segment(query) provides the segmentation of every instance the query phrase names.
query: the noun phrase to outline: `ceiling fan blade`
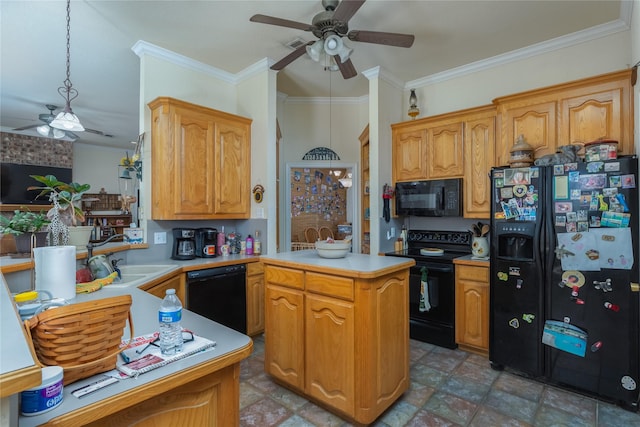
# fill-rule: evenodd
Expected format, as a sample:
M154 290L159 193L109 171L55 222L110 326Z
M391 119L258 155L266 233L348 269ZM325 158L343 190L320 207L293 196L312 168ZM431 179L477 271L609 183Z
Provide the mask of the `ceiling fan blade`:
M306 47L315 43L315 41L311 41L299 47L291 53L283 58L279 61L274 64L270 67L273 70L280 70L282 69L295 60L306 53Z
M30 125L18 128L15 128L12 130L17 131L21 131L30 129L35 128L36 128L42 124L36 124L34 125Z
M348 22L364 3L366 0L342 0L337 7L334 12L333 19L339 21Z
M357 72L350 58L346 62L341 62L339 55L334 55L333 57L341 72L344 79L348 79L356 76Z
M107 137L113 137L113 135L104 133L103 131L95 130L93 129L85 128L85 132L91 133ZM69 131L68 133L70 133Z
M394 33L385 32L367 31L354 30L349 32L347 36L351 41L371 43L407 48L412 46L415 38L414 35Z
M308 24L298 22L280 18L263 15L259 14L251 16L250 21L255 22L286 27L291 28L298 29L306 31L311 31L315 28Z

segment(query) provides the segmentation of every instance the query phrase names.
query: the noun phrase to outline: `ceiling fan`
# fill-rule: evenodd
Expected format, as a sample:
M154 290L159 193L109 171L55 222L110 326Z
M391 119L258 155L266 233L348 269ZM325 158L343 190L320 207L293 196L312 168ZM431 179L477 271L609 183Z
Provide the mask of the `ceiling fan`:
M351 41L371 43L408 48L412 46L415 36L413 35L372 31L353 30L349 31L348 22L364 3L366 0L322 0L322 4L325 10L315 15L311 25L285 19L258 14L251 17L249 21L280 26L312 32L319 40L311 41L303 45L270 67L274 70L280 70L307 52L314 61L319 61L322 51L334 59L344 78L348 79L358 75L349 57L352 50L344 45L341 37L345 36Z
M44 122L44 124L36 124L13 129L15 131L20 131L35 128L40 135L50 138L59 139L65 138L73 142L78 139L78 135L73 132L51 127L50 123L55 119L56 115L54 111L60 107L50 104L45 105L49 112L49 113L39 115L38 117L40 121ZM107 137L113 137L113 135L104 133L104 132L97 130L85 128L85 131L91 133Z

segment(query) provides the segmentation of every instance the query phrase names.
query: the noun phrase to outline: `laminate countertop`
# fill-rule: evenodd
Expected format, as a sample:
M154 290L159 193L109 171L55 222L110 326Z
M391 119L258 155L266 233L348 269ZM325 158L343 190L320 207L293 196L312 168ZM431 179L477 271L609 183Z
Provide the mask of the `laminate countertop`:
M261 261L266 264L295 267L303 267L305 271L314 271L322 273L330 273L357 278L375 278L387 273L411 267L415 264L415 260L408 258L348 253L345 258L329 259L320 257L317 253L315 249L299 251L278 253L273 255L261 255Z
M59 406L52 410L36 416L19 416L19 426L37 426L54 418L95 406L100 406L101 414L108 415L110 410L118 410L128 405L123 400L130 401L132 405L138 397L136 390L147 390L157 382L164 383L174 381L178 384L181 380L181 373L207 366L209 371L214 371L238 362L251 354L253 341L247 336L185 309L183 313L182 326L217 343L215 349L196 354L133 378L125 379L79 399L70 394L76 389L95 381L96 376L81 380L64 387L64 400ZM2 311L2 365L0 375L2 388L13 383L12 378L16 372L38 370L31 357L17 312L12 306L11 295L3 278L0 300ZM74 302L80 302L128 294L132 297L131 311L135 337L157 331L158 325L157 311L162 300L136 287L120 288L111 288L107 286L96 292L87 294L78 294ZM128 338L128 328L125 327L124 338ZM24 389L34 386L27 383Z

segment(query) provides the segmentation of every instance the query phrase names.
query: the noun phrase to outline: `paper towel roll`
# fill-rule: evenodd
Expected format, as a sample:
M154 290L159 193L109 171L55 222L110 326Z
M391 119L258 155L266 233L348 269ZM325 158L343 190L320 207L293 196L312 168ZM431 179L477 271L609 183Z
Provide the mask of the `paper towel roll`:
M66 300L70 300L76 297L75 281L76 261L76 246L51 246L47 247L34 248L35 274L35 289L49 291L54 298L62 298Z

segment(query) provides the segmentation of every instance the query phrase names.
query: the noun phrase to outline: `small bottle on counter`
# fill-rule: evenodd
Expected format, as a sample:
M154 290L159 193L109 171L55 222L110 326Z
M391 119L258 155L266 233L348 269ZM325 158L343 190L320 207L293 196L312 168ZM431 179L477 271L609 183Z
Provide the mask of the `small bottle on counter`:
M167 289L166 294L160 306L159 313L159 345L162 354L168 355L172 355L178 352L182 351L183 342L181 325L182 305L179 299L176 295L175 289Z
M253 251L254 255L260 255L261 253L261 248L260 233L257 229L255 232L255 236L253 244Z
M226 238L224 228L224 226L222 226L220 231L217 235L217 248L216 246L217 255L220 256L222 255L222 248L226 243Z
M245 250L246 255L252 255L254 254L254 250L253 243L254 245L254 240L251 235L248 235L247 239L246 237L246 252Z

